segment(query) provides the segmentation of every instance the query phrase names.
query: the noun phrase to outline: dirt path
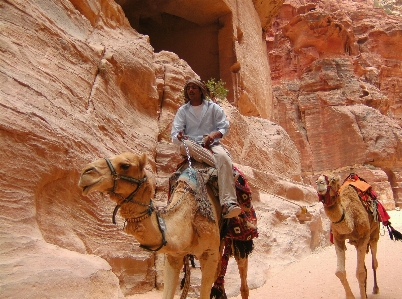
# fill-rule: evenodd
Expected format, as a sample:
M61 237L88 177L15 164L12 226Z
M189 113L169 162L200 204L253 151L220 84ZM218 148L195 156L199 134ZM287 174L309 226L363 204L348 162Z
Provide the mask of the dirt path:
M270 269L266 283L262 287L250 291L249 299L261 299L265 298L282 299L345 299L343 288L335 274L336 264L335 248L331 246L311 255L304 259L284 267ZM378 248L378 258L379 266L377 272L377 279L380 290L380 294L375 295L371 294L373 286L373 273L371 269L371 255L366 255L366 266L368 270L367 289L368 299L402 299L402 242L391 241L387 233L380 237ZM355 276L356 264L356 252L353 246L347 245L346 262L347 276L352 290L357 299L360 298L357 280ZM390 214L393 227L402 233L402 211L391 211ZM158 299L162 298L162 291L154 291L144 294L131 296L126 299ZM240 295L229 298L233 299L241 299Z

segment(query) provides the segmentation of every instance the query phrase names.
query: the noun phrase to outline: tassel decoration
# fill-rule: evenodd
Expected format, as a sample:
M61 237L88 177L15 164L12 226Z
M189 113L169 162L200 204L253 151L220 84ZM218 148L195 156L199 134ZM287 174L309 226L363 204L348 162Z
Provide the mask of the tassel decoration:
M391 240L398 241L402 241L402 234L398 231L396 230L391 226L391 222L388 221L388 223L386 227L387 227Z
M227 299L227 296L223 288L224 287L213 286L211 290L210 297L210 299Z
M184 275L180 283L180 290L182 290L182 293L180 298L186 298L188 293L188 291L190 284L190 273L191 275L189 263L190 255L186 255L183 259L183 269Z
M180 290L182 290L184 286L185 280L185 276L184 276L181 281L180 286Z

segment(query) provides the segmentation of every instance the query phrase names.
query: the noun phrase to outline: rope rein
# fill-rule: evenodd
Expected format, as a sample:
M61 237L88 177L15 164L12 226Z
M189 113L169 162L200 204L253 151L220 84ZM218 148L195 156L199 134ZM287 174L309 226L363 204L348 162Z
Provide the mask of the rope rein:
M308 206L304 206L296 203L279 195L272 193L263 188L258 186L249 180L248 179L249 184L258 189L270 195L287 202L297 206L301 208L308 207L313 207L317 205L318 203L313 204Z
M186 153L189 165L188 167L191 169L192 168L191 161L191 157L189 151L189 149L187 145L184 140L184 138L182 141L185 148Z
M187 185L180 199L174 204L171 207L167 206L169 209L164 209L160 211L161 214L165 214L175 209L182 201L187 193L193 193L193 192Z

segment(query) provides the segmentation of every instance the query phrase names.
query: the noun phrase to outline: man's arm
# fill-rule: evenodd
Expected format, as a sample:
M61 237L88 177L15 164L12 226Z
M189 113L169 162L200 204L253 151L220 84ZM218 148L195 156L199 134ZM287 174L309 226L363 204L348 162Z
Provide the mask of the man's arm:
M180 143L184 135L184 131L185 125L184 123L185 117L180 108L177 112L173 121L171 132L171 134L172 142L176 144Z
M217 107L215 114L216 126L217 132L218 130L221 134L222 135L216 138L222 138L227 135L227 134L229 131L229 122L226 117L226 115L222 108L217 104L215 104Z

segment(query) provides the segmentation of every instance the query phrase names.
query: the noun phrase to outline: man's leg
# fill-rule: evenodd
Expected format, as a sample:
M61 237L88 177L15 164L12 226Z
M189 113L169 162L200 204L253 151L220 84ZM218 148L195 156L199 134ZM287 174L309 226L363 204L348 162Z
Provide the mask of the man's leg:
M199 162L203 162L213 167L215 167L215 158L213 154L208 150L204 148L198 144L192 141L188 140L184 140L185 144L186 144L189 151L190 156ZM185 146L184 147L183 142L180 146L180 153L185 156L187 157L187 154Z
M215 145L210 148L214 154L215 162L215 166L218 172L218 178L219 194L220 202L223 207L223 214L224 218L231 218L240 215L241 209L238 204L237 200L234 177L233 174L233 166L232 161L230 157L222 145Z

